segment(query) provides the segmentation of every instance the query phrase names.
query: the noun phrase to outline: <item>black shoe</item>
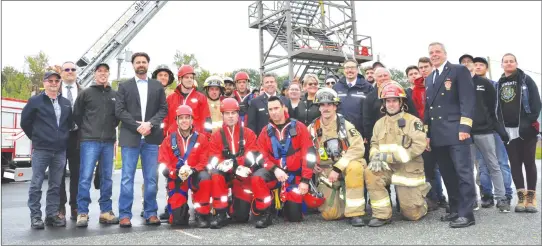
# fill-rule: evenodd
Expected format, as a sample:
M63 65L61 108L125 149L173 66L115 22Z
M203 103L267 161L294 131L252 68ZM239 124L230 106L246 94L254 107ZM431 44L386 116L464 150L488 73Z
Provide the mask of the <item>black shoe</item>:
M167 207L167 205L164 210L164 212L159 215L160 220L169 220L170 215L168 210Z
M428 207L428 212L438 210L440 208L438 202L434 201L433 199L427 198L425 199Z
M227 223L227 218L226 211L225 209L223 210L217 210L217 214L213 216L212 220L210 223L210 228L213 229L219 229L226 225Z
M77 220L77 214L78 216L77 209L71 209L71 213L70 220L75 221Z
M32 218L31 221L31 228L36 229L44 229L44 223L41 218Z
M445 222L448 221L452 221L458 218L459 217L457 213L449 213L441 217L441 221Z
M363 220L362 216L358 216L350 218L350 224L355 227L361 227L365 226L365 224Z
M61 218L57 215L50 217L46 217L45 221L45 225L49 226L58 227L64 227L66 226L66 222L65 218Z
M478 211L480 208L479 203L478 205L478 201L475 201L473 204L472 208L474 211Z
M262 212L257 216L256 217L255 227L258 228L266 228L270 225L272 224L271 215L269 211L268 210L270 209L268 209Z
M453 228L462 228L467 227L473 225L475 225L475 220L473 219L471 220L465 217L460 217L456 219L455 220L450 222L449 226Z
M509 213L511 209L511 207L507 199L505 198L503 198L499 200L498 199L496 207L500 210L498 211L505 213Z
M495 205L494 201L494 197L490 195L483 195L481 199L482 202L481 205L482 208L489 208Z
M209 215L203 215L196 212L195 215L196 222L196 226L199 228L208 228L210 226L209 223L209 218L208 220Z
M441 196L439 199L438 204L441 208L445 208L449 205L447 201L445 196Z
M391 218L389 219L384 219L372 218L368 224L369 227L379 227L384 225L387 224L391 223Z
M144 216L144 211L141 211L140 216L141 217L143 218Z

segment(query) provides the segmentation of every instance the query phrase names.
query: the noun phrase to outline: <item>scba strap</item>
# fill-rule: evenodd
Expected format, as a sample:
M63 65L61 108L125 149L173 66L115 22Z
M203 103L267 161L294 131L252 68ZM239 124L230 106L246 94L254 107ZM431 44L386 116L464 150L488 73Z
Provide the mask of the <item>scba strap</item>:
M271 124L268 124L267 132L269 137L270 137L272 143L273 151L274 158L277 160L281 159L281 167L284 168L287 166L286 161L286 156L291 144L292 138L293 137L297 135L296 129L296 125L297 121L296 120L292 120L288 126L287 131L286 139L284 144L280 143L273 131L273 128Z
M195 145L197 141L197 139L199 135L197 132L194 132L191 137L190 142L187 149L182 158L180 155L180 151L177 144L177 133L172 134L171 141L171 146L174 153L178 160L176 167L176 169L180 169L185 163L192 149Z

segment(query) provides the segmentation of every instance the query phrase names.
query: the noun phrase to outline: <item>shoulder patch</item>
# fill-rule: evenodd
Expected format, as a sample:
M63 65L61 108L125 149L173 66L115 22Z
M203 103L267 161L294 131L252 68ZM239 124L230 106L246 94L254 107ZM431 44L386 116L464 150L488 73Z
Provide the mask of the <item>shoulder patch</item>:
M350 133L351 137L360 136L360 134L355 128L351 128L351 129L347 131Z
M415 131L416 130L424 132L424 128L422 123L418 121L415 121L414 124Z

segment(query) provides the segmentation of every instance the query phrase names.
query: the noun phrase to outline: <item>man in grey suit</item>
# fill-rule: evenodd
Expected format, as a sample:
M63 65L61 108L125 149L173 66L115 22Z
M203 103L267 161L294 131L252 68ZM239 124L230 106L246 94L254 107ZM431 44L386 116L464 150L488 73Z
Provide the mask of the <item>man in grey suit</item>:
M147 225L160 225L160 221L157 215L157 204L156 200L157 190L157 170L158 148L163 139L163 132L160 126L167 113L167 107L164 89L159 81L148 78L147 73L150 59L147 53L133 53L132 62L136 75L135 77L120 84L117 93L115 115L121 122L119 142L121 147L122 163L122 171L121 188L119 200L119 215L121 227L131 227L134 178L137 163L140 155L143 172L144 184L144 216Z

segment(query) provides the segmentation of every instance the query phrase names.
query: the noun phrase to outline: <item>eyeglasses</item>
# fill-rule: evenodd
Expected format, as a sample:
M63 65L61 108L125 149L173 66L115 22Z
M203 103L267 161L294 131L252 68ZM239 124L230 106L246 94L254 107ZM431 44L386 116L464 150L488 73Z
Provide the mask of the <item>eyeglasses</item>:
M319 84L315 83L307 83L308 86L316 86Z
M357 66L346 66L345 68L346 70L357 69Z
M69 71L74 72L76 71L76 68L67 68L63 70L66 72L71 72Z
M334 81L329 81L325 83L328 85L335 85L336 82Z
M60 80L58 79L53 80L49 79L51 80L44 80L50 83L60 83Z

